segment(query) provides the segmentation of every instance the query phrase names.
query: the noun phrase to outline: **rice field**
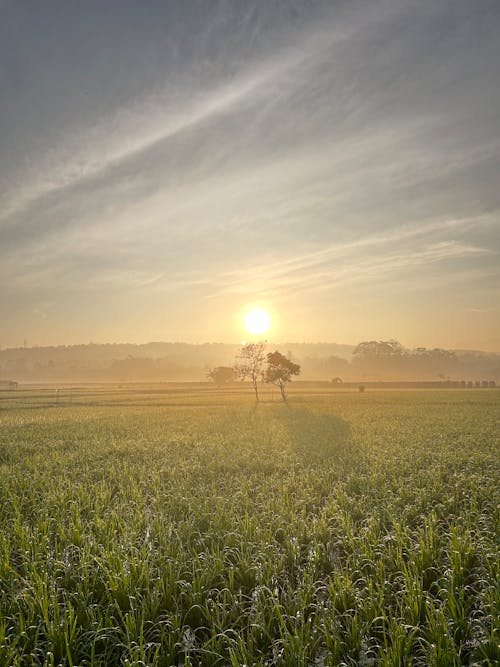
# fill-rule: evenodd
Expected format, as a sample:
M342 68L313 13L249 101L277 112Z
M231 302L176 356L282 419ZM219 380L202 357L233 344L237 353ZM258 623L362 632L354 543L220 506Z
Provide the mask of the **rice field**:
M218 390L202 385L25 389L0 395L0 666L179 665L293 665L302 666L497 665L500 661L499 630L500 390L346 391L294 388L288 406L268 391L256 407L250 389Z

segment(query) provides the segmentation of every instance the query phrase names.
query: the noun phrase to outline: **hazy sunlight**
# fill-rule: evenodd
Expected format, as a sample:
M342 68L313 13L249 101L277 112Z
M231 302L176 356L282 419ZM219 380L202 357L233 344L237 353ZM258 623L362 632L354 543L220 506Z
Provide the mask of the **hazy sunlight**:
M271 323L271 319L268 313L262 309L253 309L246 314L244 318L245 330L252 335L261 335L268 331Z

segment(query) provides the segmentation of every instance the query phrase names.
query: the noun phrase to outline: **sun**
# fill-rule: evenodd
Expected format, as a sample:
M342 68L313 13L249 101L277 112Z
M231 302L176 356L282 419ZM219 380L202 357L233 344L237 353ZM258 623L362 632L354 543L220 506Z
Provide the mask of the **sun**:
M244 317L245 330L252 335L261 335L267 332L271 324L271 318L267 311L259 308L249 311Z

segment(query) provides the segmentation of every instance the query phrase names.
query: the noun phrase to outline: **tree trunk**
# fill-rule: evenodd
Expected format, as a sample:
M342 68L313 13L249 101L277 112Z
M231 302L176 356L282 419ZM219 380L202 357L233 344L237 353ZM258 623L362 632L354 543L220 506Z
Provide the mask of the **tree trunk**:
M280 383L280 389L283 401L286 402L287 400L285 389L285 385L284 383Z
M253 383L256 400L258 403L259 401L258 388L257 381L254 380Z

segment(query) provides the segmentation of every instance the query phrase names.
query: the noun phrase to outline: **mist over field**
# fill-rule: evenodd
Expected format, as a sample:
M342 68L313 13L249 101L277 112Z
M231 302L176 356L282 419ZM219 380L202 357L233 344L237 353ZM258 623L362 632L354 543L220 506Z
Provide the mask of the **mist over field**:
M207 371L218 366L233 366L241 345L213 343L201 345L156 342L142 345L120 344L100 344L8 349L0 350L0 380L64 382L79 381L207 381ZM436 348L409 350L395 344L389 351L379 342L368 342L371 347L329 343L298 343L267 344L267 350L278 349L301 364L300 380L384 381L434 381L495 382L500 384L500 355L477 351L449 351Z

